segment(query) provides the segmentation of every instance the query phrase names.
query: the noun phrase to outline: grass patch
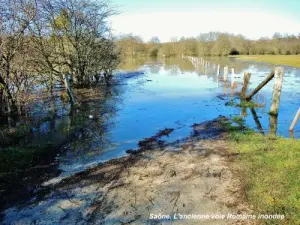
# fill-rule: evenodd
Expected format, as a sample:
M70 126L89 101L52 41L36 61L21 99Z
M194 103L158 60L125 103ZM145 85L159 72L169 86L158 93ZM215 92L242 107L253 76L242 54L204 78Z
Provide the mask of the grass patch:
M16 143L21 139L24 139L24 136L26 139L26 137L31 131L31 126L27 124L23 124L17 128L13 128L9 129L8 128L4 128L0 130L0 149L1 147L1 146L10 145L12 145Z
M225 130L233 133L238 131L243 132L247 132L248 130L245 126L245 122L242 118L238 116L234 116L233 118L224 120L225 119L222 119L218 120L222 128Z
M235 58L242 60L247 60L260 62L264 62L273 64L278 65L285 65L300 68L300 55L248 55L244 56L235 56Z
M259 134L248 130L245 132L234 131L230 133L229 144L231 151L240 155L235 161L235 165L237 169L242 176L246 195L250 204L254 206L254 214L285 214L285 220L263 220L262 223L267 224L300 224L300 140L281 138L273 138Z
M55 147L52 144L46 143L45 144L35 145L29 145L24 147L20 146L11 146L1 149L0 147L0 177L5 176L10 176L20 171L28 169L33 166L37 164L41 164L50 157L55 157L56 153Z
M226 106L236 107L247 108L259 108L264 106L261 104L256 103L252 101L241 100L240 102L236 102L235 100L231 100L225 103Z

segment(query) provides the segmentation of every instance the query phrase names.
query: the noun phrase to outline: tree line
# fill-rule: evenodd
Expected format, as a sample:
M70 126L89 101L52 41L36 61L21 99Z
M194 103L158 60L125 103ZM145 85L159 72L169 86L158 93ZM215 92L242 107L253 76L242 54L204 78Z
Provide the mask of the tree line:
M157 37L151 38L148 42L144 42L140 37L131 34L120 36L116 42L122 53L122 56L126 57L131 56L160 56L171 57L183 55L198 56L217 56L240 55L262 55L266 54L271 55L293 55L300 54L300 33L298 36L285 34L275 33L272 38L261 38L258 40L250 40L241 35L236 35L228 33L214 32L207 33L203 33L196 37L187 38L183 37L179 39L177 38L172 38L171 42L161 43Z
M81 88L90 87L104 81L108 86L112 75L112 71L117 68L120 61L119 54L107 23L107 19L116 13L113 7L104 0L7 0L0 0L0 114L21 114L31 91L37 88L37 85L45 87L52 93L55 83L68 84ZM72 90L70 87L68 93L71 101Z

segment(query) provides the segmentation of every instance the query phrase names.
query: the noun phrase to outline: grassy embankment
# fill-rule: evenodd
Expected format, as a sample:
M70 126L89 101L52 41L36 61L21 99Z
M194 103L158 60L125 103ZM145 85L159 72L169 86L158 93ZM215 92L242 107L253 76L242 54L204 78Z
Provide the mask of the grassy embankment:
M248 130L242 132L229 125L230 133L228 143L229 141L230 151L238 155L238 157L234 162L234 168L236 168L244 185L245 194L250 204L254 206L254 212L256 215L261 214L285 214L285 220L264 220L263 223L268 224L300 224L300 141L295 139L291 139L279 137L275 138L270 136L264 136ZM234 121L241 123L243 121Z
M285 65L300 68L300 55L242 55L240 56L235 56L235 58L242 60L249 60L251 61L264 62L279 65Z

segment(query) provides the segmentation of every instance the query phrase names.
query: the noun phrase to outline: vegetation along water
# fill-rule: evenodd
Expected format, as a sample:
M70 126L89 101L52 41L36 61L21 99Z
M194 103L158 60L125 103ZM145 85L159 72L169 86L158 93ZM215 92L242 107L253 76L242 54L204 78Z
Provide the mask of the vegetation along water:
M147 39L134 33L118 34L111 25L111 19L120 14L119 5L109 1L77 0L0 0L0 219L2 224L163 224L167 223L194 224L300 224L300 124L297 118L300 102L300 35L275 32L272 37L253 39L236 33L199 31L199 35L171 37L169 41L161 41L159 35ZM262 88L249 97L261 83Z

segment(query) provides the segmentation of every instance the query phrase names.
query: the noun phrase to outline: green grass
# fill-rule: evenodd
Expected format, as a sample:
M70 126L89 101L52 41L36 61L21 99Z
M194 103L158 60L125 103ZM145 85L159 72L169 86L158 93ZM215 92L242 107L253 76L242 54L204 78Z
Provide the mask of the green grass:
M300 140L282 138L280 137L275 139L271 137L265 136L247 130L243 132L234 131L230 133L229 143L231 151L238 154L238 157L235 161L235 165L242 179L245 189L245 193L250 204L254 206L254 214L285 214L285 220L263 220L262 223L267 224L300 224Z
M227 102L226 105L227 106L235 107L248 108L258 108L263 107L263 105L253 102L254 101L249 101L243 100L239 102L238 102L234 100L231 100Z
M43 160L47 160L47 157L52 157L56 155L56 151L53 145L48 143L44 143L39 145L29 145L25 147L19 146L12 146L4 148L0 148L0 179L3 176L11 176L12 173L16 173L23 170L29 169L30 167L43 162Z
M243 60L247 60L261 62L265 62L277 65L285 65L289 66L296 67L300 68L300 55L243 55L241 56L234 56L238 59Z

